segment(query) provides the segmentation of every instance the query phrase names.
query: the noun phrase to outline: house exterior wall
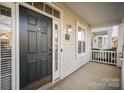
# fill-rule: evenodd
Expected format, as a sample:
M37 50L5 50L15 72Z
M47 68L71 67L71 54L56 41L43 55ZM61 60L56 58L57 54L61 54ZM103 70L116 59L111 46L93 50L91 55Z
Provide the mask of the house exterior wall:
M63 78L67 76L72 73L72 72L76 70L80 67L87 63L90 59L91 42L91 34L89 26L76 15L73 12L69 11L69 9L65 6L59 3L53 3L56 5L62 9L63 9L63 52L62 67L62 76ZM83 55L79 57L77 55L77 51L76 51L78 47L77 48L76 41L77 43L76 36L76 21L78 21L83 24L86 28L87 29L86 34L87 32L86 37L86 53ZM64 33L66 30L66 26L67 24L72 25L72 31L70 35L70 40L65 40L64 37Z
M61 44L63 49L63 57L61 57L61 65L62 63L61 69L61 73L62 73L61 77L63 78L67 76L76 70L80 67L87 63L90 59L91 41L91 36L90 27L85 23L87 22L85 22L74 13L64 6L59 3L52 3L54 4L63 10L63 24L62 26L63 30L62 35L63 33L62 37L63 35L62 39L63 43ZM16 58L12 59L13 60L17 59L16 60L12 65L13 72L12 75L12 80L13 88L11 89L19 89L19 48L18 50L19 46L19 39L18 41L19 35L19 9L18 11L19 7L19 3L12 3L14 6L14 10L12 10L16 12L17 13L13 13L14 21L15 25L14 30L15 31L14 36L15 34L14 39L18 39L12 43L16 45L16 49L14 48L16 51L14 51L14 55L16 55ZM86 53L83 55L79 57L77 55L77 50L78 48L76 44L77 43L76 34L76 21L78 21L86 27ZM68 24L72 26L72 31L70 35L70 40L65 40L64 37L64 32L68 29L66 29ZM30 8L33 10L33 7L28 7ZM34 9L37 13L37 11L39 12L38 10ZM27 7L29 6L25 6ZM16 32L15 30L16 29Z
M111 49L112 47L112 34L113 28L111 27L103 27L101 28L95 28L91 29L91 32L96 33L94 32L98 32L107 31L107 39L106 42L107 40L106 48L103 44L103 49L107 48L105 49ZM106 35L101 35L103 37ZM99 35L96 36L96 37L97 38ZM94 44L94 43L93 42L93 44Z

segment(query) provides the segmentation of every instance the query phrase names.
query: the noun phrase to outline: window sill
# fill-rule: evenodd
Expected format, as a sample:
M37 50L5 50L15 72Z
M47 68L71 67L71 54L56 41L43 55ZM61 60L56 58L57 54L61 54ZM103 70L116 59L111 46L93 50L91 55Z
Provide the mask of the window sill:
M86 53L77 54L77 58L79 58L84 56L88 53L84 52Z

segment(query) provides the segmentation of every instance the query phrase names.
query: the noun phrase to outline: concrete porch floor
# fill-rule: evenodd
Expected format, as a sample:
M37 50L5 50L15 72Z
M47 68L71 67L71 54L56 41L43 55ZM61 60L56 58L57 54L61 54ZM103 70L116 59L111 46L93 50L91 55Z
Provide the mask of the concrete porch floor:
M89 63L82 67L80 69L73 73L62 81L61 83L56 86L50 88L50 89L57 90L109 90L113 89L111 90L121 89L120 85L121 75L121 69L115 66L104 64L93 62L89 62Z

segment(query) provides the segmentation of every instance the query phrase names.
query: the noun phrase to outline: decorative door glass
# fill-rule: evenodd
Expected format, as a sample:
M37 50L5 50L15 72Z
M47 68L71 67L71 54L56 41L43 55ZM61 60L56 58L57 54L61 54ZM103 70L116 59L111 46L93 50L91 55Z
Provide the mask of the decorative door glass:
M59 70L58 69L58 26L59 25L55 24L54 36L54 40L55 44L54 42L55 52L55 71Z

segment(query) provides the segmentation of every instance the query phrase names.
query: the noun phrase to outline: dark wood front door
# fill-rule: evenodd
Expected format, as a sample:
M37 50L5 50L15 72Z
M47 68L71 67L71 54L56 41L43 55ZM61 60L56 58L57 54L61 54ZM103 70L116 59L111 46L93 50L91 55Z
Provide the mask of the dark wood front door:
M43 79L48 76L51 76L52 68L52 39L51 35L52 31L52 19L27 9L20 6L19 11L20 15L19 19L20 25L20 45L20 88L23 88L28 85L36 81ZM52 80L47 80L50 81Z

